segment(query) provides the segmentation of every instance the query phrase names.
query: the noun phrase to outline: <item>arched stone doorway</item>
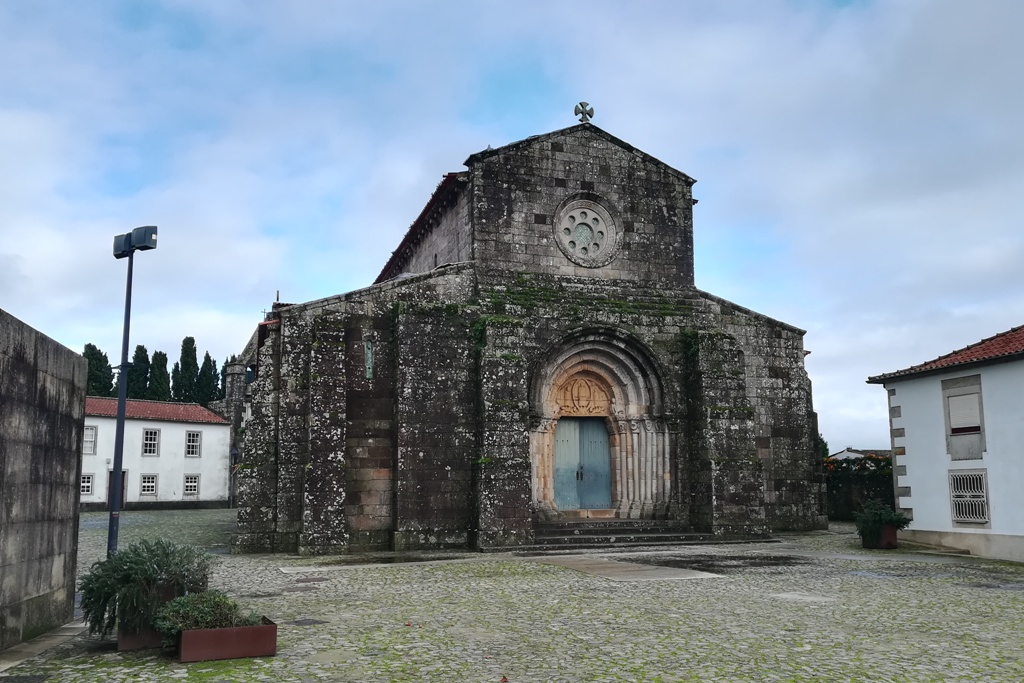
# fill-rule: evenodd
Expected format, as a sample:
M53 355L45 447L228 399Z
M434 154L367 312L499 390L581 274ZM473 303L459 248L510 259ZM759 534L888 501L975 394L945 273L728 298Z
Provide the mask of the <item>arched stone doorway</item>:
M656 366L641 343L614 329L575 333L556 346L531 381L531 409L533 417L530 434L533 503L541 518L556 519L565 516L613 516L627 518L664 518L671 498L671 435L663 418L663 389Z

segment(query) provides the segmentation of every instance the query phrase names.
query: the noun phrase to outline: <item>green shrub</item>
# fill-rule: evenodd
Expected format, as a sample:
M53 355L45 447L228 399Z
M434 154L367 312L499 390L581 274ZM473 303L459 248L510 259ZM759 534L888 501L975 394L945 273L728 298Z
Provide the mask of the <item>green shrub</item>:
M911 522L911 518L902 512L898 511L876 499L869 499L863 505L862 510L854 515L858 533L866 544L873 545L877 544L884 526L893 526L897 529L903 529Z
M260 625L261 616L255 612L243 614L238 604L231 598L216 589L202 592L193 593L176 598L167 603L157 611L153 623L154 627L163 637L165 645L174 645L180 631Z
M206 590L214 558L198 547L181 545L161 539L153 541L144 540L133 543L108 558L95 562L80 582L79 589L82 593L81 606L90 633L105 637L111 634L119 623L128 630L135 631L150 625L156 611L169 597Z

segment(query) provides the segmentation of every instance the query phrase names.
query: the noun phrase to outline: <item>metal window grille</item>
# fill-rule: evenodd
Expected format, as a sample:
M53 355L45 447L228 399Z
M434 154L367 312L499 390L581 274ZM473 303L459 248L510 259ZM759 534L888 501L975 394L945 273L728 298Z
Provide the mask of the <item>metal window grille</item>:
M201 432L197 431L188 431L186 434L186 442L185 455L189 457L199 457L201 454Z
M989 521L989 514L987 496L987 477L985 471L959 471L949 473L949 481L951 500L952 518L953 522L970 523L985 523Z
M81 495L92 495L93 491L93 475L81 475L80 490Z
M157 491L157 475L141 475L141 484L140 493L143 495L155 495Z
M154 456L159 455L159 430L151 429L145 429L143 436L143 447L142 454L144 455Z
M94 455L96 452L96 426L88 426L84 428L83 441L83 455Z
M199 475L185 475L184 480L184 495L198 495L199 489Z

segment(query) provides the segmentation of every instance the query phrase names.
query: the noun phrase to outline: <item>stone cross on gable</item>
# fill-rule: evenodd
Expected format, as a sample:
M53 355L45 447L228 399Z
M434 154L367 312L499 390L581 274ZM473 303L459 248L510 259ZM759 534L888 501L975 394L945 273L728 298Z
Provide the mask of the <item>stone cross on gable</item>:
M574 112L575 115L580 116L580 122L586 123L594 116L594 109L586 101L582 101L576 105Z

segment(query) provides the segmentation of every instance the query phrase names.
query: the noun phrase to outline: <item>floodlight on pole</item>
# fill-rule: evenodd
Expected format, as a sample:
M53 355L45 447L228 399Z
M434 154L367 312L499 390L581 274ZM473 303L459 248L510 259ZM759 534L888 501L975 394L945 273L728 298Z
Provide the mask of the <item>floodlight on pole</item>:
M155 249L157 245L157 226L144 226L114 237L113 254L116 259L128 257L127 279L121 357L118 379L118 396L113 469L111 473L108 497L110 512L108 531L107 557L114 555L117 551L120 512L122 505L122 475L125 419L126 415L128 356L133 266L133 252Z

